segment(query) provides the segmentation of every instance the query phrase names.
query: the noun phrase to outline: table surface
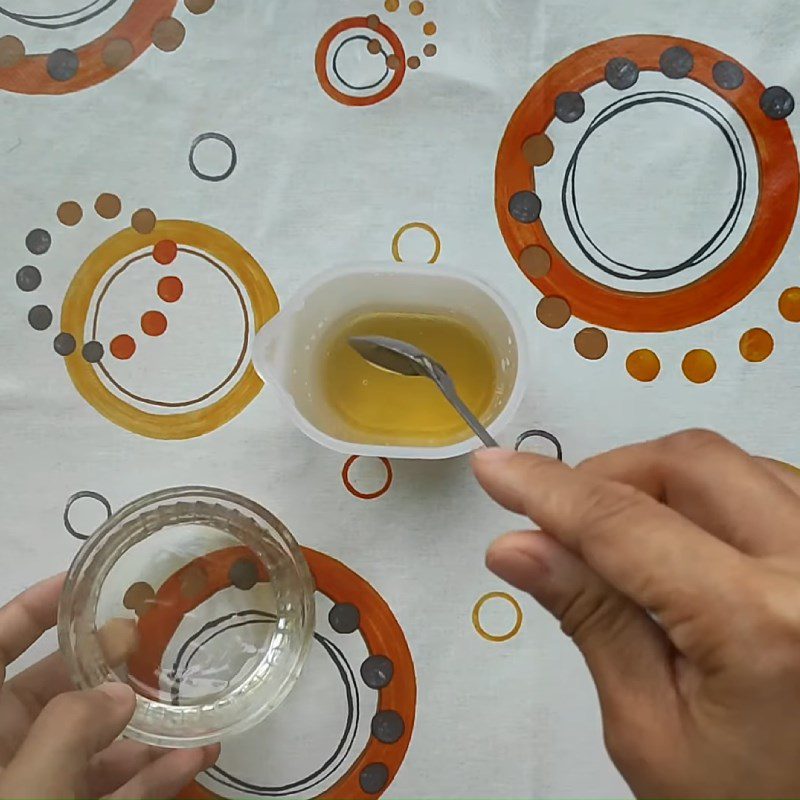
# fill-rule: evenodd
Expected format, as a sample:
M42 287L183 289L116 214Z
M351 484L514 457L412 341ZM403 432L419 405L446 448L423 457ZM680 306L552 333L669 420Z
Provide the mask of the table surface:
M465 460L425 463L355 459L321 449L291 427L274 391L260 385L248 361L252 335L317 272L356 261L417 263L476 274L514 304L529 338L531 381L522 407L501 438L508 446L525 430L545 431L522 446L553 455L555 439L570 464L602 450L687 427L713 427L752 451L791 463L800 460L794 435L800 333L799 244L793 229L799 189L792 94L800 87L795 4L790 0L631 3L624 0L387 1L99 0L68 12L55 0L0 2L0 157L4 202L0 238L7 276L0 319L5 595L67 567L83 535L119 507L153 490L188 484L217 486L249 496L280 518L308 552L317 583L318 632L338 647L337 665L317 647L298 687L274 718L224 747L222 764L233 790L211 775L192 796L599 797L628 794L603 751L595 694L580 657L546 614L485 571L482 553L493 536L521 524L478 492ZM395 673L385 686L370 688L361 665L372 655L390 658ZM330 612L348 603L359 608L359 628L347 635Z

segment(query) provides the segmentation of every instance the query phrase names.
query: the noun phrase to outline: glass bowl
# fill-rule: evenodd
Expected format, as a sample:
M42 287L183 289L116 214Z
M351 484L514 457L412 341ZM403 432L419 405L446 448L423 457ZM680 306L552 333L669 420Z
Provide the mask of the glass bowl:
M70 566L59 608L58 631L60 647L77 687L92 688L109 681L125 681L137 692L137 708L125 734L131 738L162 747L193 747L211 743L253 727L278 707L296 682L310 647L314 629L314 584L301 549L284 525L268 511L248 499L223 490L200 487L183 487L157 492L136 500L112 515L85 543Z

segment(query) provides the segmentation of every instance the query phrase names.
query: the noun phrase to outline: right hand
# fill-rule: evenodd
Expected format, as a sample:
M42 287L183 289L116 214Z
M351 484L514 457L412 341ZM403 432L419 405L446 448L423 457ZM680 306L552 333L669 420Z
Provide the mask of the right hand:
M608 752L638 797L800 798L800 479L784 466L751 457L719 436L699 430L603 454L573 469L549 458L489 449L476 454L473 467L482 486L500 505L530 518L540 530L507 534L490 547L486 563L496 574L532 596L560 620L562 628L581 650L597 686Z

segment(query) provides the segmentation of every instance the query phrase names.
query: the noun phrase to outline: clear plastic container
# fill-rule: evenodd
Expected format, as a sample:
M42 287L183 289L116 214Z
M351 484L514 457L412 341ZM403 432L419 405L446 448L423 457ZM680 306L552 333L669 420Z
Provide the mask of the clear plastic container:
M294 424L314 441L333 450L351 455L414 459L443 459L463 455L481 446L478 438L466 432L461 441L444 445L412 446L367 443L354 436L342 437L325 402L323 392L313 390L315 375L315 348L329 330L346 317L356 313L403 312L447 315L471 320L491 350L507 387L492 409L487 428L495 436L507 426L520 406L527 382L528 364L525 332L511 306L492 289L476 278L437 264L436 268L404 264L369 264L337 269L319 276L301 289L281 312L270 320L255 337L252 362L262 378L277 391Z
M164 747L195 747L241 732L259 723L282 702L297 680L311 643L314 629L314 585L300 547L282 523L256 503L221 489L187 487L156 492L127 505L107 520L82 547L69 570L59 609L58 629L60 646L77 687L91 688L108 681L126 681L137 693L137 707L125 735L143 742Z

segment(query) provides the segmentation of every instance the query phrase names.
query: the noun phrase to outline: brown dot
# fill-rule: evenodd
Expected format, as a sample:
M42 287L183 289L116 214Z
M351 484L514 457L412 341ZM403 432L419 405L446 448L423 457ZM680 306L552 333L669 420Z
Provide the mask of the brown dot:
M377 30L380 25L380 18L375 14L370 14L367 18L367 27L373 30Z
M421 64L420 58L416 56L412 56L407 59L407 64L410 69L418 69Z
M382 48L379 40L375 39L371 39L368 43L367 48L371 54L376 55L380 53Z
M385 0L384 6L387 11L391 13L396 12L399 8L399 4L400 6L399 0Z
M392 54L387 57L386 62L388 68L394 70L398 70L401 64L399 57L394 54Z
M785 290L781 295L779 301L779 310L781 314L787 321L794 322L800 322L800 287L792 287Z
M136 623L133 619L111 618L96 632L96 637L106 662L111 666L117 666L125 662L135 651L138 645L138 636Z
M181 575L181 593L188 599L194 598L202 594L207 589L208 583L208 576L205 570L199 565L192 565L185 570Z
M648 349L639 349L630 353L626 360L626 368L631 377L641 382L651 382L656 379L660 372L661 367L659 358L654 352Z
M432 57L436 55L437 51L437 46L431 43L427 43L423 48L423 52L426 57Z
M170 17L161 20L154 25L152 32L152 40L154 45L159 49L165 52L171 52L176 50L183 42L186 34L185 28L179 20Z
M133 61L134 55L134 49L132 43L125 39L113 39L104 46L102 53L102 59L105 65L111 69L116 70L120 70L126 67Z
M552 159L554 152L554 146L550 138L545 134L530 136L523 144L523 154L528 163L534 166L542 166L548 163Z
M152 232L156 224L157 219L155 213L148 208L143 208L138 210L132 215L131 222L132 227L139 233L145 235Z
M243 590L250 590L258 581L258 568L255 562L247 558L243 558L236 561L231 567L229 573L229 579L232 585Z
M571 310L567 301L563 298L555 296L551 296L542 298L537 306L536 315L540 322L547 327L553 329L558 329L564 326L569 320L571 316Z
M104 219L113 219L118 216L121 211L121 203L120 198L113 194L107 193L101 193L96 200L94 207L97 214Z
M83 215L83 211L80 205L74 201L67 201L59 205L57 212L57 216L60 222L67 226L76 226L82 219Z
M0 68L9 68L18 64L25 56L25 47L21 40L11 34L0 37Z
M184 0L184 3L188 11L193 14L200 15L208 12L215 5L215 0Z
M698 384L702 384L708 382L714 377L717 367L716 361L711 353L703 349L695 349L686 354L682 363L682 369L685 376L689 381Z
M133 611L140 616L155 599L155 592L151 585L145 582L136 582L129 587L124 594L123 599L123 606L128 609Z
M437 31L437 27L435 22L430 21L425 23L423 27L423 31L426 35L431 36L435 35Z
M424 11L424 4L418 0L413 0L409 5L409 11L412 15L417 16L421 15Z
M742 357L749 362L761 362L767 359L772 353L774 349L774 342L773 338L769 332L761 328L753 328L744 333L740 340L739 347Z
M598 360L602 358L606 355L608 348L608 340L606 335L601 329L591 327L583 329L577 333L574 339L574 345L578 354L589 360Z
M537 245L533 245L525 248L521 253L519 259L519 264L524 273L531 278L541 278L548 274L551 264L551 258L549 252L544 248Z

